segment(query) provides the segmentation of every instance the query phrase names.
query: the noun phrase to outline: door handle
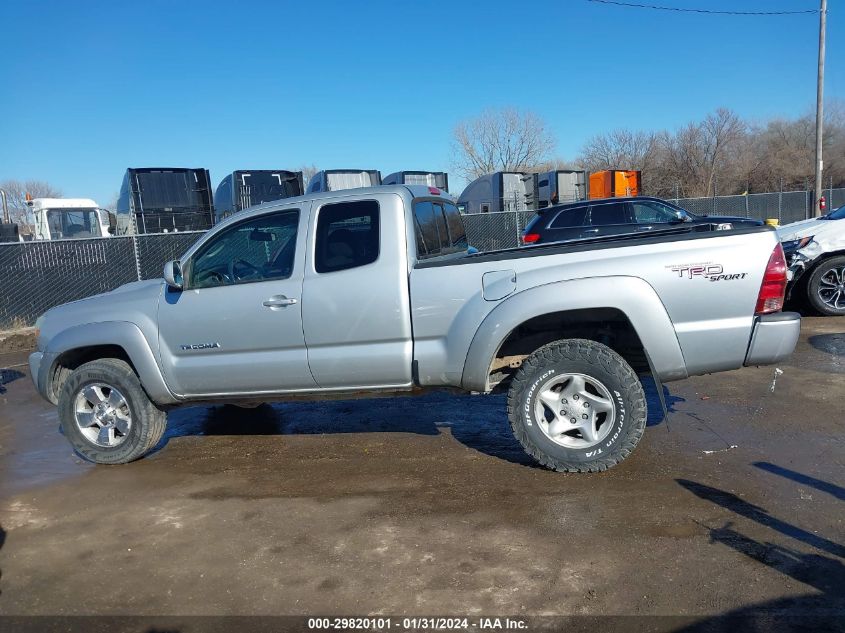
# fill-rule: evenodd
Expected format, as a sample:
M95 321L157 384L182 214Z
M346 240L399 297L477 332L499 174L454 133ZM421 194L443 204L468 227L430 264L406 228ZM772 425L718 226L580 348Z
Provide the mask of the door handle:
M294 298L288 298L283 295L278 295L269 298L263 302L263 306L271 308L276 308L288 306L293 305L298 303L298 300Z
M598 233L599 229L595 228L591 229L586 229L582 232L587 233Z

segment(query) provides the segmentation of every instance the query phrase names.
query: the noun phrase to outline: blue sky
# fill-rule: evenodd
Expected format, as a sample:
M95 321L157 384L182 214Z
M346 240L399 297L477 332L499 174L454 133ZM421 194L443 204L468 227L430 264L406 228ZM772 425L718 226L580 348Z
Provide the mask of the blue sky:
M105 206L117 191L125 168L131 166L209 167L214 185L232 169L283 169L311 163L323 168L378 168L385 174L402 169L449 170L451 133L455 123L487 108L512 105L544 116L556 136L559 156L572 159L589 136L612 128L671 129L724 105L751 119L801 115L814 107L818 16L750 17L713 16L612 7L579 0L535 2L310 2L44 1L3 2L0 72L5 84L0 103L0 179L43 179L59 187L67 197L92 197ZM833 1L829 10L826 96L845 98L845 6ZM817 0L655 0L655 4L737 10L788 10L818 8ZM453 177L453 192L463 186Z

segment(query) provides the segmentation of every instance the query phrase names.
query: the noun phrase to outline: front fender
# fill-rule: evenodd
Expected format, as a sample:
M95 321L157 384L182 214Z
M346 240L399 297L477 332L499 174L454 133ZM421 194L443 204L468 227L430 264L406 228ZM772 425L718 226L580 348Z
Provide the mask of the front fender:
M125 321L111 321L109 322L91 323L75 326L58 332L48 343L38 368L37 386L42 395L51 400L52 389L50 383L54 375L58 358L65 352L88 347L107 345L119 346L125 351L132 363L147 394L156 404L171 404L178 401L169 391L157 364L151 347L138 326L133 323Z
M686 366L673 324L655 290L645 281L637 277L612 276L562 281L536 286L508 297L486 316L474 336L467 355L462 378L462 388L474 391L488 391L488 371L496 354L510 333L521 324L531 319L545 314L575 310L602 308L618 309L626 315L640 339L656 372L661 380L675 380L687 377Z

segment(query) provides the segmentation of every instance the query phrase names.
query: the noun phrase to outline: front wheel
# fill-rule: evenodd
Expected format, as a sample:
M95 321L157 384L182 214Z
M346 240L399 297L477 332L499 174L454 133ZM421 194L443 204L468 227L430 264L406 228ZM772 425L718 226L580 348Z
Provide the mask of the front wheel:
M647 410L643 388L635 372L625 360L610 348L594 341L581 339L568 339L550 343L531 354L523 363L512 382L508 399L509 418L514 434L525 450L541 464L554 470L566 472L596 472L605 470L624 460L635 448L644 432Z
M813 308L824 315L837 316L845 315L845 256L837 256L825 260L817 266L811 275L807 285L807 293L808 299Z
M61 389L58 401L59 416L63 432L79 455L90 461L103 464L114 464L130 462L144 455L155 446L162 437L166 424L166 414L155 406L144 391L137 376L127 363L118 359L102 359L83 364L72 372Z

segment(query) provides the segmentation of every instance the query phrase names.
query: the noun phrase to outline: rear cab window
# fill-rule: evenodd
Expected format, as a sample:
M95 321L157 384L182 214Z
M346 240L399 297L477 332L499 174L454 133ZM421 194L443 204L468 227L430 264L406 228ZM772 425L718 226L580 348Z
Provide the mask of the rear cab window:
M417 249L417 259L423 259L467 251L467 241L464 226L457 206L448 200L438 199L416 199L413 204L414 227Z
M379 203L374 200L358 201L326 204L319 210L316 233L315 260L315 269L317 273L330 273L366 265L375 262L379 255L380 246L379 225Z

